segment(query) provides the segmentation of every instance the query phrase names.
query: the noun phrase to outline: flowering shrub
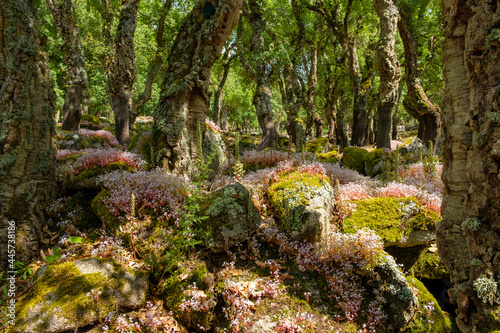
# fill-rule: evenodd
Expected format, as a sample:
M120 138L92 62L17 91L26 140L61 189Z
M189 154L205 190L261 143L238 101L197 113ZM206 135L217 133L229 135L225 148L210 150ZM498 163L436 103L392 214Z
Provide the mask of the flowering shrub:
M369 177L364 176L353 170L346 168L340 166L339 164L323 163L323 166L326 172L326 174L334 183L337 178L340 184L345 184L353 182L357 182L370 179Z
M399 174L400 178L404 179L403 183L407 185L413 185L420 189L424 190L432 194L442 195L444 191L444 185L440 177L442 172L442 164L437 165L435 173L429 173L424 170L424 164L421 162L413 164L410 164L399 170Z
M161 220L179 219L179 209L184 206L185 199L187 195L185 179L169 174L165 174L161 169L156 169L151 171L140 171L136 173L124 172L116 171L99 177L99 180L105 188L109 190L109 197L104 201L109 211L116 216L131 214L131 198L134 193L135 211L140 215L144 213L144 209L148 209L149 213L153 213Z
M114 135L108 131L102 130L98 130L96 131L83 128L82 128L77 132L80 134L88 138L101 138L105 139L107 144L105 145L108 147L116 147L120 146L119 142L116 139L115 135Z
M117 162L122 162L136 170L140 170L145 168L146 164L138 155L112 148L108 149L91 149L85 150L83 155L78 158L72 166L75 175L87 169L100 167L102 168L110 164Z

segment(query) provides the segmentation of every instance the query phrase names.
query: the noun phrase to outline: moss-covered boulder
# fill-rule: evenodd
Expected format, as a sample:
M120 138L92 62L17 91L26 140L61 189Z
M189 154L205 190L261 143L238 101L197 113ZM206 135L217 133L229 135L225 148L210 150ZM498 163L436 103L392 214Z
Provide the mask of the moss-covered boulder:
M460 332L452 322L448 314L442 311L438 303L434 297L420 281L413 277L407 277L407 280L416 291L419 303L419 309L414 319L406 328L403 332L420 333L425 333L430 332L441 333Z
M101 120L99 117L87 114L85 114L81 116L80 127L92 130L100 130L100 129L105 126L101 126Z
M365 168L365 160L364 162L365 157L368 153L368 150L358 147L348 147L344 148L342 157L341 161L343 166L356 171L362 175L366 175Z
M449 273L445 266L440 259L437 252L428 250L426 249L418 258L417 262L415 264L412 268L412 272L414 276L418 278L431 279L444 279L449 277Z
M252 230L257 229L261 222L261 217L259 211L252 201L250 193L242 184L236 183L219 189L202 199L200 214L208 217L198 228L204 236L202 241L204 245L216 253L224 251L246 240Z
M371 177L374 177L382 172L384 163L385 163L387 158L387 154L385 153L384 149L380 148L381 149L375 149L366 154L364 158L365 166L365 174Z
M373 273L374 284L378 285L386 302L383 309L392 328L396 330L405 328L415 316L419 308L419 303L415 293L396 263L393 257L385 253L383 253L379 262L374 268Z
M271 205L276 212L280 220L282 230L294 240L300 241L317 242L325 239L330 229L330 219L333 208L333 189L327 176L318 174L303 173L299 171L294 171L287 173L281 174L277 180L269 186L267 194Z
M214 275L208 272L205 262L197 260L189 260L180 264L176 271L159 283L159 296L164 302L165 307L173 314L176 319L188 328L202 331L210 328L215 318L215 307L217 302L214 293Z
M422 140L417 137L413 137L409 138L401 145L399 149L401 154L404 155L414 155L427 154L427 147L423 144Z
M148 287L148 276L140 271L125 270L114 261L92 258L84 260L48 265L28 293L20 299L16 306L17 313L15 325L11 332L59 332L76 329L103 320L107 314L118 309L119 311L132 310L144 306Z
M324 153L318 155L318 158L319 162L330 163L335 164L340 162L340 156L338 152L338 149L334 149L334 150Z
M93 211L96 216L98 216L106 230L113 232L118 229L122 222L118 217L110 213L106 205L106 200L110 198L108 190L102 190L92 201L91 206Z
M329 147L330 145L328 139L328 138L321 137L323 138L316 138L311 140L306 143L306 147L305 148L306 152L311 152L316 154L317 155L324 153L329 151Z
M355 207L355 211L348 217L344 221L344 231L351 233L358 229L367 228L375 231L382 239L384 246L410 247L420 245L429 244L436 238L435 231L435 225L440 219L439 214L433 211L423 207L417 199L410 197L377 197L352 202Z

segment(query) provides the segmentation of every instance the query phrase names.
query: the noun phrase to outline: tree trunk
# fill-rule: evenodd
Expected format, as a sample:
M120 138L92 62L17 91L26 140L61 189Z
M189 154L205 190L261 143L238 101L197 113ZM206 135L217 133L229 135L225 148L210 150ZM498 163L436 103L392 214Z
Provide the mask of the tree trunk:
M62 130L78 131L80 124L81 115L87 113L88 103L88 78L85 66L85 59L82 45L78 30L73 18L74 7L71 0L46 0L47 5L53 17L59 33L64 42L63 47L63 57L66 67L67 87L67 91L63 107L63 115Z
M408 94L403 104L408 112L413 115L416 113L420 117L420 121L423 122L423 131L420 138L427 144L431 141L435 150L441 125L441 119L439 107L431 102L427 96L421 85L419 77L417 48L414 34L409 23L409 14L400 10L400 18L398 22L398 27L400 35L404 45L405 53L405 76Z
M398 89L401 72L395 48L397 29L398 13L398 9L392 0L374 0L374 6L380 19L380 35L376 55L377 66L380 76L378 111L378 120L376 142L378 148L391 148L391 136L392 114L397 102Z
M225 94L223 89L224 87L229 73L231 61L227 61L223 63L223 73L216 91L215 96L214 94L213 110L212 115L213 113L213 119L216 124L220 126L220 111L223 104L223 101Z
M134 44L134 38L137 22L137 9L140 0L123 0L121 9L119 22L115 39L115 57L111 67L108 85L111 107L115 115L115 135L117 140L125 147L130 143L130 117L132 105L131 91L136 78L136 74Z
M168 170L172 170L185 175L192 175L195 171L193 162L202 152L198 152L197 141L197 126L198 122L204 122L209 112L209 85L211 68L216 60L220 57L222 49L231 32L238 22L242 0L225 0L211 1L199 1L188 16L184 19L172 48L169 58L169 67L163 84L158 107L155 113L155 123L154 127L155 143L155 164L162 166ZM201 126L202 136L206 126Z
M153 65L148 73L145 84L144 90L143 92L132 105L132 110L130 118L130 128L132 128L136 118L140 115L140 109L150 100L152 93L152 89L153 83L162 64L162 57L163 49L165 45L165 41L163 37L165 25L165 21L172 4L172 0L166 0L163 7L161 15L159 19L157 31L156 36L156 42L157 46L155 55L155 59Z
M337 144L339 144L342 149L349 146L349 142L348 137L346 130L346 125L344 121L345 116L347 112L348 107L348 103L347 96L343 93L340 97L341 102L336 114L336 129L335 133L336 133Z
M5 75L0 82L0 255L0 272L7 269L14 270L10 264L16 261L28 261L38 255L43 237L44 212L55 196L57 187L55 171L55 147L52 140L55 133L54 110L55 93L49 75L48 64L38 43L39 38L36 17L33 2L28 0L2 0L0 4L0 53L5 60L6 67L1 68L0 73L4 71ZM16 252L14 256L8 255L8 251L15 248ZM10 231L15 237L15 245L10 236ZM15 222L15 230L11 225Z
M500 293L498 289L500 277L500 180L498 176L500 163L500 104L500 46L498 28L500 21L500 8L496 2L444 0L442 4L445 37L442 48L445 84L443 111L443 153L444 159L443 180L445 184L445 193L442 208L443 221L437 227L439 255L448 268L454 288L449 291L452 301L458 304L457 324L462 332L491 332L500 328ZM491 297L491 301L484 297L487 293Z
M311 53L312 53L311 58L310 71L308 77L308 88L306 100L305 107L307 113L306 128L306 136L313 137L313 132L316 128L316 137L321 137L322 126L322 122L321 118L317 114L315 108L315 100L316 92L318 81L317 74L318 60L319 46L317 40Z

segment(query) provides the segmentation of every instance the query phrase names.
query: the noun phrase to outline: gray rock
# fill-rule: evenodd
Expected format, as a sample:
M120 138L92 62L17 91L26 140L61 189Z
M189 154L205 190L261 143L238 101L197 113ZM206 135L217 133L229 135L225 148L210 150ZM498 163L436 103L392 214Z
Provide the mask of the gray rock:
M148 278L145 273L126 270L113 261L92 258L78 261L47 265L39 276L32 289L16 305L18 315L13 330L15 332L59 332L76 329L99 321L112 311L129 310L138 309L145 304L148 285Z
M250 231L254 230L260 225L261 221L260 213L253 203L249 192L241 183L236 183L221 188L204 198L202 204L202 214L209 217L200 226L206 236L202 243L216 253L224 251L246 240L249 235Z
M401 329L407 326L410 321L413 320L419 308L419 302L413 290L403 274L392 257L384 252L382 261L374 269L377 284L383 285L383 295L386 301L384 309L389 321L395 330Z
M418 137L414 137L411 142L400 146L400 152L402 155L409 154L415 155L419 155L421 150L423 154L427 154L427 148L423 143Z

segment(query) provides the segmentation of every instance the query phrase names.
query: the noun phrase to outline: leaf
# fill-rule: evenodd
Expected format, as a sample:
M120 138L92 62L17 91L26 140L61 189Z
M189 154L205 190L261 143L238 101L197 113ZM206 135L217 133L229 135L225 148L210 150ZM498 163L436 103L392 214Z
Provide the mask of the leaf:
M69 242L79 244L82 242L83 238L81 237L72 236L70 237L69 238Z
M45 259L48 263L52 263L54 262L61 257L61 255L58 247L54 247L53 252L54 253L53 255L49 255L45 257Z

